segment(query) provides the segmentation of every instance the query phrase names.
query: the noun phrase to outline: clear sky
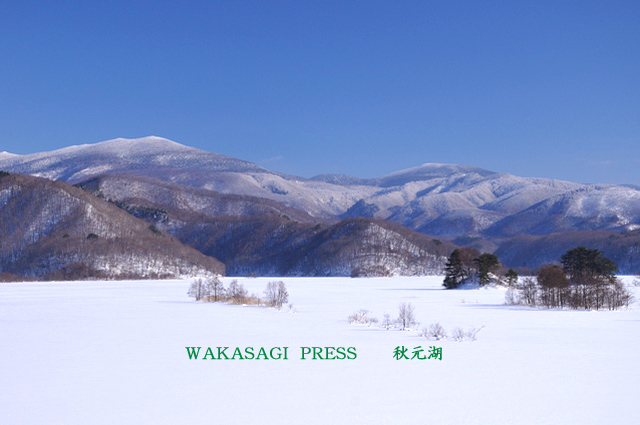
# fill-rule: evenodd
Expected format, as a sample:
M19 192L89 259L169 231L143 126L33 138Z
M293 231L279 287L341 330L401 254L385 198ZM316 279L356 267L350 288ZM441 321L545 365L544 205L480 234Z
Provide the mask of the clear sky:
M0 9L0 150L23 154L122 137L162 136L184 144L254 162L277 171L309 177L321 173L341 173L371 178L428 162L468 164L500 172L583 182L640 184L640 2L636 1L342 1L106 1L2 1Z

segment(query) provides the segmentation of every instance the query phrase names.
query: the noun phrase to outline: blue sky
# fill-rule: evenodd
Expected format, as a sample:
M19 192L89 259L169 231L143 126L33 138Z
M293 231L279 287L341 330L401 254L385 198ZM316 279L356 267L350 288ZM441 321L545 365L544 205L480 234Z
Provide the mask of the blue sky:
M39 2L6 0L0 11L0 150L23 154L122 137L163 136L184 144L252 161L274 170L309 177L321 173L342 173L369 178L428 162L468 164L511 174L590 182L640 184L640 1L487 2L469 1L223 1L73 1Z

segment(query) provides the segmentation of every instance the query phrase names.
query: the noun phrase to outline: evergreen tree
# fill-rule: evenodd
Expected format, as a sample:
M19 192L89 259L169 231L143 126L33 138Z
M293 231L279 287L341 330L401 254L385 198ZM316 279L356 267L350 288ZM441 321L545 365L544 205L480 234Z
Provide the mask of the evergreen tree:
M512 287L516 285L519 277L517 272L513 269L509 269L506 274L506 279L507 285Z
M608 258L602 256L602 252L597 249L589 249L581 246L567 251L561 258L564 272L568 275L571 283L581 285L588 284L615 283L615 273L617 269L615 262Z
M500 267L500 263L498 258L496 255L488 253L482 253L478 258L474 260L477 265L478 273L478 279L481 285L485 285L491 282L490 274L496 271Z
M445 269L445 277L443 282L443 286L448 289L454 289L456 288L465 281L465 275L459 249L455 249L451 254L448 259Z

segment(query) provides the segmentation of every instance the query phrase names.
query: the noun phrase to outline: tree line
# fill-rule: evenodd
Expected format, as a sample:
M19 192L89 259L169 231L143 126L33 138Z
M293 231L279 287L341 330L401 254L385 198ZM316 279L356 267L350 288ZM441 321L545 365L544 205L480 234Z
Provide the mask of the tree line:
M489 253L484 253L480 254L478 250L473 248L463 247L464 248L455 249L448 258L445 268L445 277L443 282L443 286L448 289L455 289L466 283L478 283L481 285L485 285L495 281L505 281L510 282L517 278L517 274L513 269L509 269L505 274L501 272L503 268L497 256Z
M615 310L621 307L628 307L633 300L633 295L629 290L616 276L617 267L614 261L603 256L602 252L596 249L590 249L583 247L577 247L566 252L560 259L560 264L546 264L540 267L535 276L525 278L508 290L506 302L510 304L538 305L548 307L566 307L574 309L592 309L597 310L604 309Z
M467 282L476 282L482 285L495 281L509 286L506 302L510 304L538 305L548 307L566 307L575 309L614 310L624 306L628 307L633 300L633 295L615 275L618 269L614 261L604 256L600 250L580 247L568 250L560 259L559 264L543 264L534 275L519 280L516 272L511 268L505 273L497 257L492 254L479 254L477 250L469 248L456 249L451 254L447 262L443 286L448 289L456 288Z
M580 309L607 309L614 310L630 304L633 300L632 294L616 276L617 267L614 261L603 256L601 250L578 247L569 250L562 256L558 264L544 264L532 275L519 280L517 272L512 269L506 271L495 254L481 253L471 248L462 248L454 250L447 261L443 286L448 289L454 289L467 282L477 283L483 285L493 282L502 283L509 287L506 303L513 304Z
M254 294L249 295L245 287L235 279L230 282L229 286L225 288L223 283L219 276L205 278L195 278L189 288L187 294L197 301L216 302L225 302L233 304L239 304L262 305L279 309L288 302L289 295L285 284L281 281L273 281L268 283L264 293L264 297L261 298Z

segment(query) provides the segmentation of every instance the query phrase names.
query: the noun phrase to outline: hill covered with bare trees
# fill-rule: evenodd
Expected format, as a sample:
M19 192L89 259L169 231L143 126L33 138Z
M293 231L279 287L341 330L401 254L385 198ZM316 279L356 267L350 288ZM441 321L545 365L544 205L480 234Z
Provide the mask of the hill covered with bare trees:
M224 274L225 268L221 262L181 243L174 238L117 207L64 182L22 175L1 173L0 181L0 273L45 279L114 278L162 278L188 276L196 274Z
M192 188L147 177L131 175L103 175L78 184L82 188L146 221L184 243L224 262L230 275L258 274L263 275L356 276L391 275L430 275L442 272L447 256L454 248L453 244L441 241L386 220L358 217L343 219L319 219L264 198L223 194L208 190Z

